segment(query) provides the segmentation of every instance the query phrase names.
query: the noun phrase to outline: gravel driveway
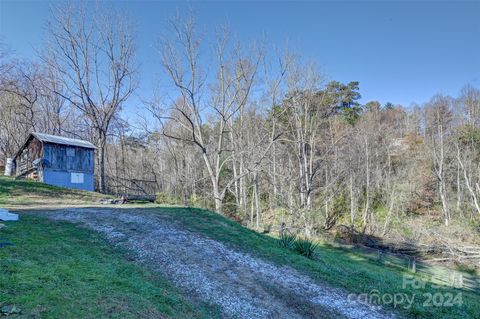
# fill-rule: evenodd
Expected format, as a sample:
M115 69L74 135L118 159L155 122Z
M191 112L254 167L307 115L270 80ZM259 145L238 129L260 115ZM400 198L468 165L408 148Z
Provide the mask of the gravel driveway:
M163 274L194 300L201 300L220 307L225 318L394 318L393 315L367 305L347 300L347 292L317 282L291 268L278 266L240 251L196 233L184 230L180 225L167 218L150 211L139 209L82 208L80 209L64 209L45 213L49 218L77 223L101 233L111 242L132 252L136 261Z

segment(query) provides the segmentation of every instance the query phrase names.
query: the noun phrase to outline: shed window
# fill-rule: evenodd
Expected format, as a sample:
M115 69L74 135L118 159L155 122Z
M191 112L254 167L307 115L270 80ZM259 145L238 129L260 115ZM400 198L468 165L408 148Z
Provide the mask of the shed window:
M82 173L71 173L71 183L74 184L83 184L84 182L84 174Z
M66 151L67 156L70 157L75 157L75 148L71 147L68 147Z

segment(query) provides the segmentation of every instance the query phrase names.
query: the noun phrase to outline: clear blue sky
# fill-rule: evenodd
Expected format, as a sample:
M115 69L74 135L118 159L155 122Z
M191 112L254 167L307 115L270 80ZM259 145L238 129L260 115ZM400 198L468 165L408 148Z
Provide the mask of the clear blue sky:
M201 26L213 32L214 27L227 23L238 39L247 41L261 38L264 33L272 46L292 48L306 59L314 60L329 78L341 81L359 81L363 102L378 100L383 103L388 101L408 106L413 102L423 103L437 92L454 95L467 83L480 87L480 2L432 2L395 2L391 1L357 2L292 2L256 1L241 2L227 1L192 2L136 1L118 1L114 4L125 10L137 22L138 58L141 64L141 87L138 93L143 97L149 95L160 70L158 59L153 49L155 40L170 18L178 11L183 12L192 7ZM10 1L0 0L0 32L7 44L21 56L32 59L35 55L34 47L41 47L45 22L49 15L49 7L52 3L37 1ZM133 99L129 104L137 104L139 100Z

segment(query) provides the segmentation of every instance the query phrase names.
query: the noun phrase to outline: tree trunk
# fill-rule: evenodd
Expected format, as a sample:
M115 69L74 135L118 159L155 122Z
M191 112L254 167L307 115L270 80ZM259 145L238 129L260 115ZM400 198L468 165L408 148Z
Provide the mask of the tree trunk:
M215 205L215 211L221 214L223 213L222 208L223 210L223 197L220 192L219 187L218 180L215 178L212 179L213 185L213 193Z
M100 131L98 133L99 136L97 144L98 149L97 153L98 163L99 188L100 193L105 193L106 191L106 181L105 170L106 148L106 135L104 132Z
M466 168L463 163L461 158L460 151L460 150L457 145L457 160L460 167L462 168L464 176L465 183L470 194L472 199L473 205L475 208L478 214L480 214L480 207L476 191L473 187Z
M369 158L369 154L368 141L366 137L365 140L365 144L366 164L366 195L364 212L363 217L363 227L366 228L368 218L370 201L369 193L370 183L370 179Z
M456 192L457 190L457 202L456 206L457 212L460 212L461 208L461 199L462 201L461 194L461 190L460 173L460 166L457 162L457 174L456 178L457 186Z
M450 214L448 206L448 204L446 196L446 189L444 181L440 181L440 195L443 209L444 213L444 222L445 226L448 226L449 224L450 218Z
M260 228L260 217L261 219L260 212L260 207L258 193L258 183L256 177L255 175L255 201L256 219L256 227L258 231Z
M221 214L222 212L223 207L223 203L222 199L219 198L219 195L214 195L215 197L215 209L217 212Z
M351 172L350 174L350 213L351 225L353 229L353 227L355 220L355 203L353 187L353 176Z

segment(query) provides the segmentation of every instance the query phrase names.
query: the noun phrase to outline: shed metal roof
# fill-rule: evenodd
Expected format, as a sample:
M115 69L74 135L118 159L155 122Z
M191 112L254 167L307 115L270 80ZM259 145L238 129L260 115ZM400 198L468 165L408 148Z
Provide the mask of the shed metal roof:
M91 143L87 141L83 140L64 137L41 133L36 132L32 132L31 135L32 135L39 140L43 142L58 144L65 145L82 147L85 148L96 149L96 147Z

